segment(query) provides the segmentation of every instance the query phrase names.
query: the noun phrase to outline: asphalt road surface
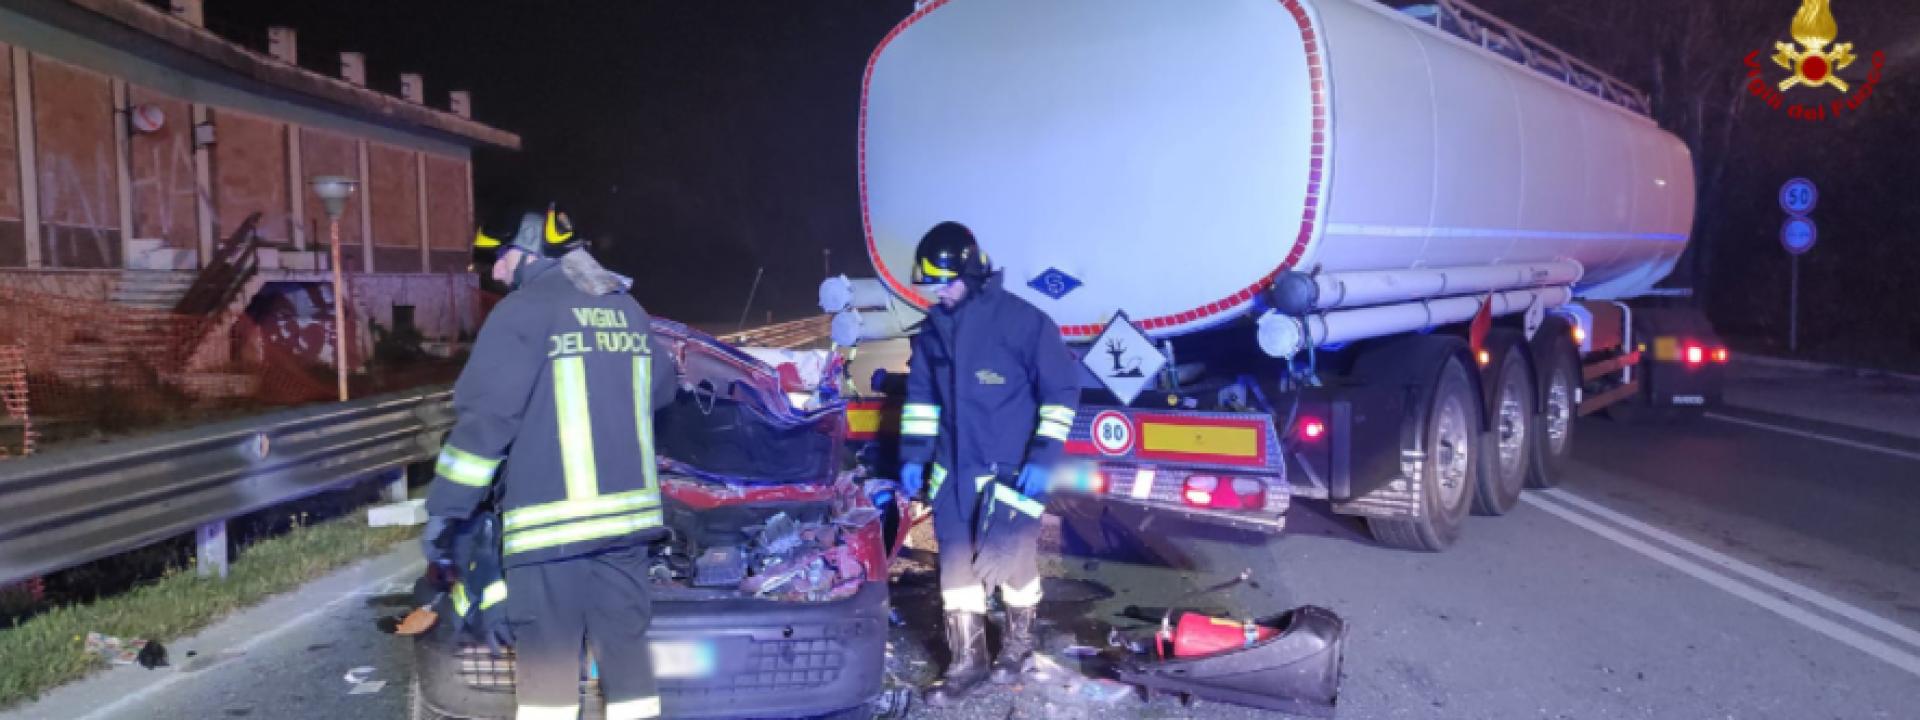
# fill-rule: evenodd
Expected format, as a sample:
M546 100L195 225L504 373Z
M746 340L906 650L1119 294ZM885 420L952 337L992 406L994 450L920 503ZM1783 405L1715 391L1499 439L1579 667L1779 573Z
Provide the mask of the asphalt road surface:
M1042 608L1051 646L1103 642L1107 628L1139 624L1120 617L1125 606L1164 606L1183 594L1250 568L1255 582L1201 603L1240 613L1268 613L1307 603L1332 608L1350 627L1338 718L1920 718L1920 497L1920 431L1901 407L1876 424L1899 434L1733 408L1684 426L1635 426L1594 419L1578 422L1574 465L1560 490L1533 492L1508 517L1471 519L1460 543L1446 553L1421 555L1372 545L1360 523L1307 502L1295 505L1289 535L1277 541L1110 513L1067 517L1061 556L1049 560L1060 593ZM133 697L97 716L38 705L6 717L174 718L403 718L407 667L402 641L373 630L389 585L375 583L321 597L332 604L229 659ZM1037 683L985 693L954 710L913 709L913 717L1279 717L1219 704L1124 699L1109 705L1075 704ZM932 596L919 579L895 593L910 626L896 629L894 668L902 679L930 677L943 654L924 622ZM342 676L365 665L388 684L377 692L354 695Z

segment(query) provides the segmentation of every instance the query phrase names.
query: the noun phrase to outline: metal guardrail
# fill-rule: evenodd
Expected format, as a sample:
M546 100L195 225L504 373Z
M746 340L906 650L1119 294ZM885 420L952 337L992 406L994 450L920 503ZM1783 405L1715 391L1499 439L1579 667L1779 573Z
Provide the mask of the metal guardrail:
M64 452L50 453L0 462L0 583L30 578L145 546L238 516L295 500L385 471L429 459L437 453L442 434L452 426L451 391L442 387L340 403L305 407Z

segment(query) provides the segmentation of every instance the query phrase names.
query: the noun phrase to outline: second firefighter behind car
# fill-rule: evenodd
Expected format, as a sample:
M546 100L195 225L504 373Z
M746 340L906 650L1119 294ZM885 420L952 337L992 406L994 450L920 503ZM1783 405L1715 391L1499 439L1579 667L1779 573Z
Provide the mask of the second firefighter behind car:
M933 511L946 635L953 659L927 700L936 705L951 704L991 675L998 682L1013 682L1035 648L1032 626L1041 594L1036 549L1048 476L1072 428L1079 391L1079 369L1053 321L1034 306L1002 289L1002 276L992 268L970 230L957 222L944 222L931 229L920 242L915 259L914 283L933 288L938 300L912 341L907 395L901 422L902 482L910 496L924 491ZM989 586L999 587L1009 620L1000 652L989 668L985 631Z
M595 657L609 720L656 718L662 713L645 634L652 617L646 569L647 544L665 534L653 439L653 412L673 398L677 385L675 365L665 345L650 337L650 318L629 293L630 281L605 269L586 251L565 214L550 206L543 212L514 213L503 227L484 227L475 242L477 267L511 292L490 312L452 394L457 419L440 456L426 505L431 519L423 541L429 561L465 577L479 599L455 606L489 645L512 643L516 657L517 718L571 720L579 714L583 646ZM461 568L452 564L451 540L491 508L499 511L498 555L506 578L498 583L470 577L482 564Z

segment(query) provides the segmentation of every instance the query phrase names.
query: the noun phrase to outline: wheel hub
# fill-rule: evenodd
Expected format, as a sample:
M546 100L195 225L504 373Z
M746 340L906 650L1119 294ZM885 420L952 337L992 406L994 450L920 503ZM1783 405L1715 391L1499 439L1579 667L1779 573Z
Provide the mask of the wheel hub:
M1556 453L1563 447L1570 430L1572 411L1571 388L1562 375L1555 378L1549 387L1545 413L1545 421L1547 436Z
M1457 398L1449 398L1442 407L1436 422L1436 439L1434 457L1436 474L1442 499L1446 505L1451 506L1459 502L1465 493L1471 460L1471 437L1467 427L1466 412Z
M1522 399L1524 388L1516 386L1516 382L1510 381L1503 386L1498 411L1498 446L1502 470L1509 477L1515 477L1522 469L1520 465L1524 457L1527 428L1525 405Z

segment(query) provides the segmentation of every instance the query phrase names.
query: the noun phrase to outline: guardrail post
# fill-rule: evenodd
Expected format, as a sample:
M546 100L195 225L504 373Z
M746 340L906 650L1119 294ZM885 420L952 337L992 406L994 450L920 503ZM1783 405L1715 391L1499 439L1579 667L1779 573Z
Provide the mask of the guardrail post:
M201 525L196 529L197 553L197 573L200 578L207 578L217 573L219 578L224 579L228 576L227 525L225 519Z
M403 466L390 471L390 480L382 489L381 497L384 502L392 503L403 502L409 499L409 489L407 468Z

